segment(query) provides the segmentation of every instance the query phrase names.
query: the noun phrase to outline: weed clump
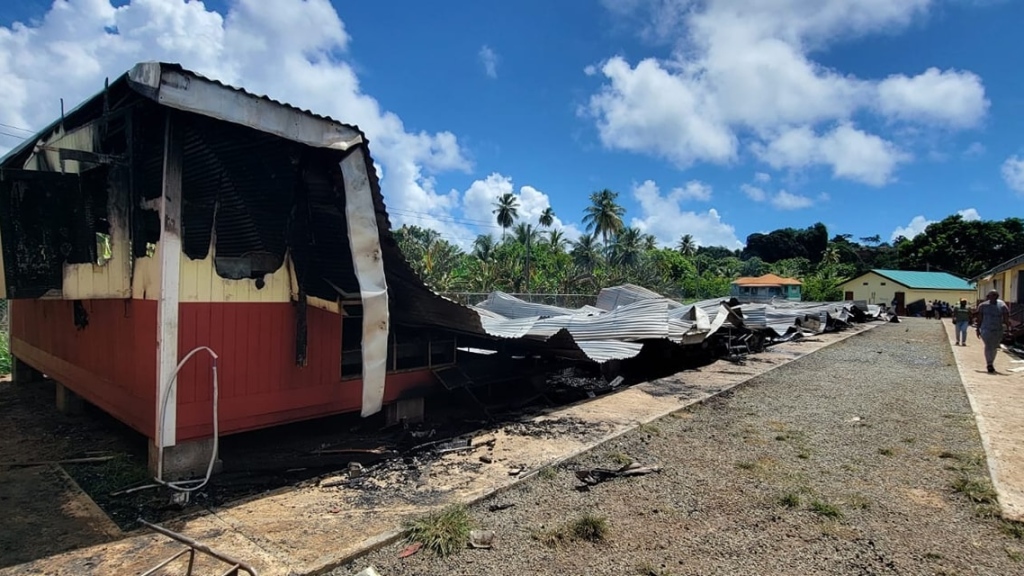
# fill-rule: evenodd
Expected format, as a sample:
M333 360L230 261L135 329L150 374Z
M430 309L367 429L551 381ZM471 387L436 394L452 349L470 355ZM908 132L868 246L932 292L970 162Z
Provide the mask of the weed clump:
M831 519L840 519L843 515L842 511L834 505L821 500L813 500L809 506L811 511L823 517Z
M446 557L464 548L468 545L472 524L472 520L466 508L461 505L454 505L412 521L406 524L406 539L411 542L421 542L424 548L432 551L442 557Z
M997 495L988 482L984 480L964 474L959 477L953 483L952 488L957 492L961 493L973 502L979 504L994 504L997 500Z
M549 548L556 548L574 542L584 541L597 543L607 540L609 529L609 524L605 518L590 514L586 514L566 524L549 529L533 532L533 538Z

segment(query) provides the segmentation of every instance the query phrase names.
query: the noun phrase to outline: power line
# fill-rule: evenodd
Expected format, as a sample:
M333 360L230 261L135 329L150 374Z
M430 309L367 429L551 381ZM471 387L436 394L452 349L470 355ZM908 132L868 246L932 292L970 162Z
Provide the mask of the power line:
M417 217L423 219L432 219L449 222L457 224L462 224L480 227L486 227L494 229L502 229L498 225L484 221L460 218L444 215L436 215L428 213L411 211L395 208L388 208L388 212L411 217Z
M0 130L0 135L7 136L9 137L18 139L19 141L24 140L25 140L30 137L29 136L14 134L6 131Z
M0 127L4 127L10 129L26 132L30 134L34 134L36 132L32 130L0 122Z

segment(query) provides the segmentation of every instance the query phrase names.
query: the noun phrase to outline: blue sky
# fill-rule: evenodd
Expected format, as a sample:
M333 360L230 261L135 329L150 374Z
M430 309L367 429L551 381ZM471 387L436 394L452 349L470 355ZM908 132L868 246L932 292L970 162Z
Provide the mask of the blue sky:
M222 2L69 0L4 3L0 19L0 73L12 82L0 104L0 152L8 149L58 114L58 98L77 103L137 61L160 59L357 124L368 132L394 222L429 225L463 246L480 232L496 232L489 209L495 197L506 190L520 195L525 219L534 218L550 203L569 236L577 235L588 194L605 187L619 192L628 220L668 244L689 232L702 244L738 246L749 233L823 221L832 232L862 236L918 233L927 222L960 211L968 218L998 219L1023 214L1024 192L1024 47L1016 32L1024 18L1024 3L1005 0L629 0L413 2L241 1Z

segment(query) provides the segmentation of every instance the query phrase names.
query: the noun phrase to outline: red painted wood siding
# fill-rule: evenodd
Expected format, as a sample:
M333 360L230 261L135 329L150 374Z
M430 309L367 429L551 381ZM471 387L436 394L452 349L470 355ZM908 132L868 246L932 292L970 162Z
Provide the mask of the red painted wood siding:
M155 414L154 403L156 372L156 302L144 300L94 300L82 302L88 314L88 326L80 331L75 327L73 317L73 302L62 300L10 300L11 351L21 359L143 434L152 437Z
M362 379L340 380L341 322L337 314L311 307L307 308L308 334L307 366L299 368L295 363L295 310L291 303L184 303L180 303L179 341L179 359L198 346L209 346L219 355L218 366L220 430L222 434L244 431L311 418L361 410ZM212 375L209 355L202 351L181 369L178 379L178 440L206 437L212 434ZM433 386L437 381L429 370L388 374L384 403L392 402L413 389Z
M302 368L295 365L295 329L294 306L288 303L181 303L179 311L179 360L198 346L210 346L219 356L218 364L220 431L223 435L311 418L361 410L362 379L340 380L341 323L338 315L312 307L308 308L308 363ZM83 303L89 315L89 326L77 331L73 321L73 302L58 300L11 300L12 351L19 357L150 438L154 436L156 361L156 302L149 300L96 300ZM203 352L196 354L178 373L177 441L206 437L212 434L212 380L210 356ZM388 374L384 402L392 402L413 390L432 386L437 382L429 370Z

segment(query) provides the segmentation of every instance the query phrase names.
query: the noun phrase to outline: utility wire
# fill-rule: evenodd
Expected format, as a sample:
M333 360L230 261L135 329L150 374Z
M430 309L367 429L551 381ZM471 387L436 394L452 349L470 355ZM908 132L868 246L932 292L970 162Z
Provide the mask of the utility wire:
M34 134L36 132L32 130L0 122L0 127L4 127L10 129L26 132L30 134Z

